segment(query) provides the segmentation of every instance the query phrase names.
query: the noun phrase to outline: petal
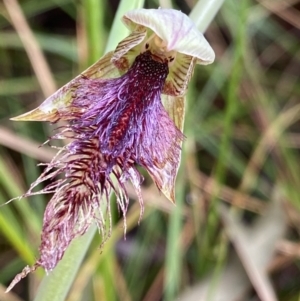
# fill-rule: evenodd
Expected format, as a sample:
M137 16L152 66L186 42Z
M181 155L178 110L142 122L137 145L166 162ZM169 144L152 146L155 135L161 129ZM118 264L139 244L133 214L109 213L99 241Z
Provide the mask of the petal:
M172 65L169 69L169 74L167 78L163 89L163 93L168 95L175 96L181 96L185 94L187 90L189 82L193 73L195 65L196 60L194 57L179 53L178 53Z
M159 8L161 9L138 9L127 12L123 18L124 23L128 26L129 29L134 30L138 25L142 25L150 29L166 43L167 52L168 51L176 50L175 51L197 58L197 63L202 64L209 64L213 62L215 58L214 51L206 40L202 33L200 33L188 16L177 10Z
M162 102L164 106L165 109L170 117L173 121L177 128L182 132L183 132L185 113L185 109L186 97L176 97L162 94L164 95L160 96L162 97Z
M147 32L145 28L143 27L139 27L127 37L120 42L114 52L111 61L116 65L119 70L127 71L132 64L136 57L141 52L140 47L136 47L136 46L140 46L141 42L146 38Z
M182 139L177 139L177 146L173 153L174 159L172 165L169 161L162 169L158 169L154 168L150 170L156 183L164 195L171 201L175 204L175 182L180 164L181 149L177 147L182 145ZM162 102L168 114L171 118L175 124L178 129L182 132L183 131L185 112L185 104L186 100L185 97L175 97L166 95L162 95ZM157 179L161 179L158 182Z
M166 111L161 104L150 111L145 120L145 132L140 143L140 150L141 164L147 169L153 180L162 192L170 201L175 202L175 182L180 161L181 151L181 146L183 139L183 134L175 125L173 121L169 116L167 111ZM183 108L184 103L182 98L175 98L179 107ZM181 127L183 119L176 117L178 123ZM179 116L183 116L184 111L180 111ZM177 116L173 110L172 116ZM171 110L171 106L169 106L170 112Z
M165 196L165 197L173 203L175 203L175 182L179 165L178 163L176 168L174 168L174 164L167 162L167 164L162 168L149 167L148 170L153 180L156 184L159 189ZM176 161L181 159L180 158L180 154L176 154Z
M72 112L68 111L73 101L73 95L76 90L80 84L80 80L84 77L93 78L111 78L115 77L120 76L120 72L116 66L110 62L113 56L113 52L109 52L98 61L68 83L58 90L44 101L39 107L31 111L10 119L16 121L46 121L55 122L58 120L67 120L72 119Z

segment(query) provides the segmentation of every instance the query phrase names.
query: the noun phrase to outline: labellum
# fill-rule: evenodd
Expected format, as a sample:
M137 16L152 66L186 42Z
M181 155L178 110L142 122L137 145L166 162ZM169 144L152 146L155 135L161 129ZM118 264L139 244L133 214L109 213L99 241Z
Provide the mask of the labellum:
M61 148L50 163L45 164L45 170L22 197L26 197L36 194L52 193L53 195L45 210L39 258L33 267L25 267L23 271L15 277L8 290L29 273L38 267L42 267L47 271L54 269L73 239L85 233L92 222L96 222L104 239L109 236L105 224L107 217L110 221L110 208L109 197L111 192L116 193L118 205L125 219L129 201L125 185L129 181L134 185L143 213L143 202L140 185L143 179L135 166L139 165L146 169L159 189L170 201L175 202L175 180L180 162L181 146L183 139L184 104L187 87L196 64L211 64L214 59L214 52L208 43L188 17L179 11L168 9L139 9L128 12L123 18L125 25L131 30L131 34L119 43L115 51L109 53L81 74L68 83L47 99L36 109L13 119L19 121L47 121L53 123L60 121L67 121L50 140L61 139L72 139L67 145ZM35 193L34 188L45 181L52 183Z

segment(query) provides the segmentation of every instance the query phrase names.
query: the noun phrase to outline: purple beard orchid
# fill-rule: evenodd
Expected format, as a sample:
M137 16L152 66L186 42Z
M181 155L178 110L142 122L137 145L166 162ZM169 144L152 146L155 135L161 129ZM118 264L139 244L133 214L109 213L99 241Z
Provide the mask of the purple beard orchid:
M66 249L74 238L84 234L92 222L96 222L104 238L107 237L105 223L108 215L110 221L110 194L112 190L116 195L118 205L125 219L129 201L125 185L130 180L134 187L143 212L143 201L140 187L143 179L136 167L138 165L146 169L158 187L170 201L175 202L174 189L175 181L180 161L181 146L183 139L184 94L196 63L207 64L214 60L214 53L203 36L187 16L178 11L169 9L148 10L142 9L129 12L123 17L123 21L132 31L131 35L119 43L115 51L110 53L48 98L41 106L30 112L15 118L13 120L67 121L50 140L61 139L71 139L69 143L60 149L50 163L45 164L45 170L22 197L27 197L35 194L54 193L45 210L41 239L40 256L34 266L25 268L13 281L8 290L29 273L42 266L46 271L52 271L63 256ZM51 182L40 191L34 193L34 187L46 181ZM106 215L103 211L103 202L106 206Z

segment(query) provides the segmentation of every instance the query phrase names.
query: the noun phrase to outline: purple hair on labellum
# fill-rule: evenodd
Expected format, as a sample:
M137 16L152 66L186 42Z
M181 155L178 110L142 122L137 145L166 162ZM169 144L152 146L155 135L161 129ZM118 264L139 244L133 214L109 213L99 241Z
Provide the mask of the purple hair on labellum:
M46 207L44 216L40 257L33 268L41 266L47 271L51 271L62 257L67 247L74 238L85 233L94 219L105 238L105 218L101 211L102 198L106 199L107 211L110 212L109 194L113 190L116 194L118 204L125 218L129 200L125 185L128 179L133 183L143 212L143 203L140 188L142 177L136 168L136 164L141 165L150 172L154 169L158 169L173 161L179 151L183 135L176 127L162 105L160 95L166 78L168 74L168 63L154 60L150 52L145 52L137 57L129 71L119 78L103 80L99 79L90 79L82 76L78 82L78 87L73 96L74 100L69 111L73 119L55 135L51 139L59 139L70 138L74 140L60 150L59 154L49 163L41 176L32 185L26 196L37 193L31 191L40 183L58 176L63 175L38 193L55 193Z
M44 216L39 258L32 267L27 266L14 278L7 291L29 273L42 266L46 271L52 271L63 256L65 251L73 239L84 234L92 223L96 223L104 241L109 237L111 229L110 198L111 191L115 193L118 206L124 217L124 233L126 229L126 214L129 203L129 197L125 185L129 180L134 186L141 208L141 216L144 208L141 192L141 185L143 178L136 166L140 166L147 170L159 189L170 201L175 202L175 181L180 161L181 145L183 140L184 96L196 63L209 65L214 59L214 53L208 43L188 17L179 11L168 9L149 10L139 9L126 13L122 20L131 31L130 35L120 42L115 50L107 54L97 62L45 100L39 107L13 119L57 122L66 121L64 125L59 127L56 134L50 140L67 140L68 144L61 148L51 162L46 164L43 172L22 197L38 194L54 193L47 205ZM33 191L42 182L45 188L37 192ZM109 218L109 228L105 223Z

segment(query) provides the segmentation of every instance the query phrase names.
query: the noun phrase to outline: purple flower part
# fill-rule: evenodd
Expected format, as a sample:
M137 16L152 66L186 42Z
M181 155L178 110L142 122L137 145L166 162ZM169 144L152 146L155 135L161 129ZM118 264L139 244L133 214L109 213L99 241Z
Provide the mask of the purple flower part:
M128 207L129 199L125 186L126 181L130 180L135 188L141 207L141 215L143 211L143 202L140 186L142 178L134 165L142 165L151 175L160 189L165 175L172 184L175 180L179 158L180 146L183 139L183 135L170 118L162 105L160 96L168 73L168 62L163 62L152 56L149 51L139 55L127 73L118 78L104 80L98 79L90 79L83 76L78 80L77 88L74 92L72 106L64 117L72 120L57 133L52 139L60 139L71 138L72 142L61 149L53 160L47 164L43 174L32 184L30 189L24 196L45 193L54 193L46 208L44 216L40 250L40 257L32 268L26 267L21 274L17 275L14 280L18 281L40 265L47 271L51 271L61 259L66 249L73 239L85 233L93 221L97 223L104 240L109 236L111 229L111 222L109 196L112 191L116 193L118 206L123 214L126 232L126 212ZM33 192L34 187L47 180L54 181L39 192ZM109 217L110 225L107 231L106 222ZM107 206L103 213L103 204ZM167 173L162 172L166 167Z

